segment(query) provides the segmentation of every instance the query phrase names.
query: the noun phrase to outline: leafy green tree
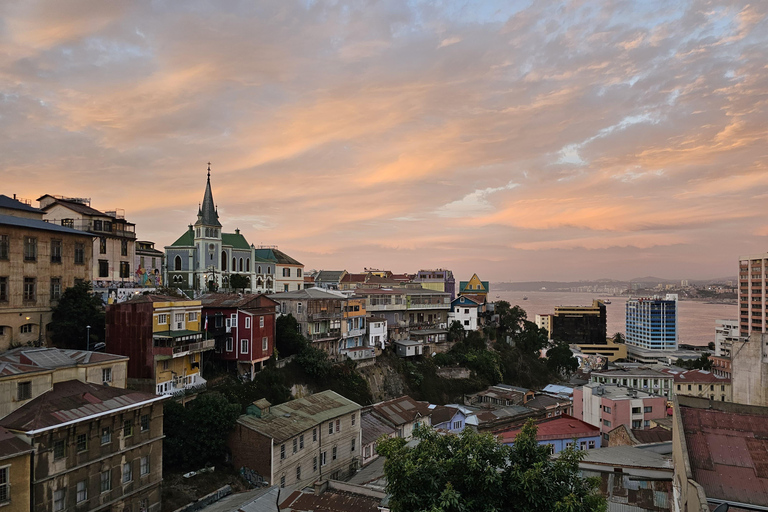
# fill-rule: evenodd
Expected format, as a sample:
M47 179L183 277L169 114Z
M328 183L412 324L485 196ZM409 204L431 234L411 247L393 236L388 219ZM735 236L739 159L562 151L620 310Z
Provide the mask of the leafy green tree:
M465 331L460 321L455 320L450 323L448 334L448 340L453 342L454 341L462 341L465 336Z
M307 341L301 333L300 325L292 314L279 316L276 321L276 336L275 345L281 357L286 357L301 352L304 347L308 345Z
M503 446L489 433L479 434L468 428L459 435L440 435L429 428L417 428L414 434L421 440L417 446L407 447L403 438L381 439L376 450L387 458L384 467L392 512L460 512L518 510L533 510L545 512L581 512L606 511L606 499L598 493L598 482L594 479L584 479L579 476L578 462L584 454L571 448L564 450L557 459L551 460L548 447L537 445L535 424L530 419L517 437L513 447Z
M201 394L194 400L188 403L186 407L175 401L166 402L164 414L164 462L167 466L184 470L202 467L207 463L218 463L224 460L228 452L227 439L241 413L241 404L230 403L222 394L211 392Z
M696 359L690 360L686 360L678 359L675 364L677 366L688 369L698 369L708 371L712 370L713 363L711 359L709 359L709 353L702 353L700 357Z
M105 341L105 316L104 309L101 299L92 294L90 282L80 282L65 290L52 313L52 323L50 327L53 345L60 348L86 349L93 348L96 343ZM90 325L90 331L86 327Z
M625 338L624 334L620 332L616 332L612 337L612 340L614 343L621 344L625 343Z
M239 274L231 274L229 281L229 285L231 289L236 290L244 290L250 287L249 280L246 276Z
M567 377L578 369L578 360L574 357L569 345L567 342L559 341L555 341L547 351L547 365L551 372Z
M512 337L523 329L523 323L527 318L526 312L518 306L511 307L507 301L499 301L495 303L494 313L498 316L497 332L496 341L506 341L508 335Z

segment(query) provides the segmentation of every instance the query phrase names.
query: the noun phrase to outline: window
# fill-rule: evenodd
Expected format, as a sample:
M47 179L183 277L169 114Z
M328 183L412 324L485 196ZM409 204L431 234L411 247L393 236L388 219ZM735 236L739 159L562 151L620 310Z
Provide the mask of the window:
M290 277L290 268L284 268L283 267L282 272L283 277Z
M285 444L282 444L280 448L280 456L281 460L285 459Z
M158 317L158 324L161 325L167 324L167 318L168 318L167 314L159 314Z
M304 449L304 436L302 433L299 438L299 448L300 450Z
M336 460L337 458L337 448L335 445L332 449L332 460Z
M53 492L53 512L58 512L64 510L65 504L65 489L60 489Z
M356 444L356 440L354 437L351 441L351 449L350 451L354 453L355 452Z
M82 452L87 450L87 434L78 434L76 438L76 443L77 453Z
M313 472L316 472L317 470L317 466L318 460L316 455L314 458L313 456Z
M642 420L632 420L632 428L635 429L642 428Z
M691 386L689 383L687 386L687 390L690 391L691 391Z
M701 391L702 391L702 386L700 383L698 386L698 390Z
M298 449L298 440L299 439L295 438L293 440L293 452L294 454L297 453Z
M248 340L246 339L241 339L241 353L243 354L247 354L248 352Z
M351 415L351 425L354 426L356 422L356 415L357 414L353 413Z
M259 326L260 328L264 328L264 318L262 315L259 319Z
M101 444L104 445L111 443L111 428L109 427L103 427L101 430Z
M140 475L143 476L148 475L150 471L150 465L149 456L147 455L140 458Z
M287 284L282 285L284 286L284 292L288 292L289 290L289 285Z
M609 414L611 413L611 408L607 406L603 406L603 411Z
M301 479L301 467L299 466L297 466L296 471L296 479L299 480Z
M24 277L23 286L23 300L25 301L32 302L36 301L36 278L30 277Z
M79 503L87 500L87 485L86 481L77 482L76 490L77 488L77 502Z
M297 302L297 314L300 315L302 314L303 309L303 305L300 301L298 304Z
M24 333L28 334L33 332L34 328L34 324L25 324L21 326L20 327L20 333L24 334Z
M99 253L102 254L106 254L107 252L107 242L106 237L100 237L99 242Z
M112 369L110 368L103 368L102 371L102 379L103 383L107 383L112 381Z
M162 363L162 370L165 371L169 370L169 361L167 360L163 360Z
M74 246L74 264L85 264L85 247L84 243L76 242Z
M0 277L0 301L4 301L2 302L8 301L8 277L6 276L2 276L4 277Z
M129 262L125 261L121 261L120 264L120 277L123 278L129 278L130 276L130 266Z
M313 428L313 442L316 442L317 440L317 428Z
M62 259L62 241L57 239L51 239L51 263L61 263Z
M632 414L641 414L642 412L642 408L640 407L632 407L632 411L631 409Z
M124 256L128 256L128 244L127 240L122 240L121 243L121 255Z
M63 458L65 455L65 444L64 440L55 440L53 446L54 460Z
M590 450L595 448L595 441L593 440L589 440L588 443L588 449L590 449Z
M33 237L24 237L24 261L36 261L37 257L37 238Z
M611 421L603 419L603 423L606 427L610 427L611 425Z
M0 468L0 503L10 501L10 497L9 476L8 472L10 466L5 466L7 467Z
M0 260L9 260L9 254L10 242L9 235L0 235Z
M99 261L98 259L98 273L99 277L109 277L109 261L104 259L100 259Z
M174 270L179 271L183 270L182 269L182 260L180 256L178 255L177 255L174 260Z
M226 340L226 351L231 352L233 351L233 339L232 337L228 337Z
M340 419L337 419L336 422L336 430L337 434L341 430Z
M25 381L17 383L17 400L21 401L22 400L26 400L31 398L31 381Z
M285 475L282 475L280 479L280 487L283 488L285 487Z
M123 464L122 475L122 481L123 483L127 483L132 481L132 468L130 462Z
M190 312L188 315L188 321L193 322L194 322L198 320L198 313L196 312Z
M333 423L331 420L328 425L328 432L329 434L333 434Z
M50 300L55 301L60 299L62 290L61 289L61 278L57 277L52 277L50 283Z
M245 317L245 327L246 329L250 329L251 325L251 318L249 317Z
M263 337L262 340L262 351L264 351L264 352L268 350L268 337Z
M652 406L645 406L644 409L644 413L652 413L653 411L653 410Z
M111 490L111 484L110 471L105 471L100 473L100 490L102 493Z
M326 455L327 451L326 453L325 451L321 453L321 466L325 466L327 462L326 459Z
M143 433L144 432L148 431L150 427L150 416L147 414L140 416L140 429Z
M128 437L132 436L133 432L133 428L132 421L130 420L125 420L124 423L123 429L123 433L124 437Z

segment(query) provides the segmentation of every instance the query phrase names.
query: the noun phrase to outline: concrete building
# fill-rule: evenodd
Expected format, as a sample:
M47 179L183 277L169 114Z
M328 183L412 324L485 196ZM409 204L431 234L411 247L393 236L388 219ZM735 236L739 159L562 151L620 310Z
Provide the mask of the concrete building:
M279 304L265 295L245 294L229 294L218 293L202 295L200 299L202 307L203 323L203 330L215 341L214 358L235 365L238 375L252 381L256 371L262 369L265 362L273 355L276 330L276 312Z
M740 336L739 324L739 320L716 320L715 349L715 355L717 356L730 358L732 354L732 350L733 342L738 340Z
M303 273L304 269L304 265L284 252L279 250L277 246L266 246L262 245L255 249L255 256L261 260L273 265L275 274L274 292L285 292L303 289L304 280Z
M160 512L160 486L162 481L163 397L104 385L69 380L55 383L51 389L25 404L1 420L0 425L20 438L26 440L33 449L31 469L31 498L28 503L32 512L75 510L123 510Z
M613 369L594 371L590 374L590 383L615 384L629 388L643 391L649 393L669 397L674 393L673 385L674 381L673 375L645 366L640 366L628 364L628 365Z
M535 314L535 322L536 326L540 329L546 329L550 340L552 339L552 325L554 314Z
M673 456L675 472L675 510L683 512L708 512L721 503L728 503L731 511L768 509L768 475L766 471L766 440L768 436L768 408L682 396L676 396L674 401Z
M592 450L601 447L601 435L600 428L568 415L560 416L536 421L537 431L537 441L539 445L547 445L552 453L556 454L575 444L575 448L581 450ZM498 438L501 443L513 447L516 436L522 431L521 427L502 431L498 433Z
M664 299L657 297L628 299L626 305L626 341L628 345L650 350L676 350L678 342L677 319L677 294L667 294Z
M731 361L733 402L749 405L762 406L768 406L768 334L754 332L749 336L733 342L733 355Z
M87 198L69 198L46 194L38 199L44 220L51 224L75 229L90 234L92 249L91 273L94 289L108 289L136 281L133 265L135 258L135 244L136 238L135 225L125 219L124 211L119 209L102 212L91 207L91 200Z
M28 443L18 438L5 428L0 427L0 505L6 512L29 512L31 500L31 456L34 451Z
M165 254L154 247L155 243L150 241L136 241L135 246L135 251L136 255L134 263L137 285L143 287L158 287L163 286L163 272L165 268Z
M667 369L661 371L674 377L674 386L673 390L675 394L699 397L719 401L732 401L732 388L730 378L721 377L711 372L697 369L682 371Z
M84 382L121 388L126 388L128 357L114 354L76 350L36 347L19 347L0 354L0 418L4 417L43 394L49 392L56 383L74 379Z
M367 318L368 340L368 345L383 350L388 341L387 330L387 323L385 317L375 316L370 316Z
M148 294L137 296L125 302L108 305L106 317L106 343L108 352L129 356L128 373L129 384L153 393L167 395L181 394L204 387L206 382L202 373L203 354L214 349L215 339L205 339L201 323L202 301L169 296Z
M479 318L481 313L485 311L485 298L480 296L464 295L456 298L451 301L451 310L448 316L448 327L454 321L458 321L466 331L473 331L478 329L479 325Z
M91 282L92 268L93 236L89 233L43 221L43 212L18 200L0 194L0 352L19 345L43 345L48 343L48 331L52 318L52 311L65 289L80 281Z
M452 301L456 296L455 283L455 279L451 270L439 269L433 270L419 270L412 279L412 282L420 284L423 288L441 292L449 293Z
M589 306L556 306L552 320L550 338L554 340L577 344L606 344L607 336L607 324L606 305L600 300L593 300L593 304Z
M605 447L609 438L608 433L617 426L623 424L633 429L650 427L650 420L667 417L666 398L613 384L590 383L574 390L574 397L573 404L575 417L600 428Z
M768 288L767 284L768 274L768 253L739 257L739 323L741 336L747 336L753 333L768 333L768 307Z
M408 339L408 331L406 321L406 293L404 289L396 288L392 289L370 288L356 288L354 291L354 296L366 299L366 312L371 315L377 317L384 318L387 326L387 337L390 341L403 340Z
M301 486L320 479L337 479L352 475L361 465L360 453L362 444L360 406L336 393L328 390L274 406L262 399L249 406L247 414L240 417L229 439L234 467L252 469L271 485L290 486Z

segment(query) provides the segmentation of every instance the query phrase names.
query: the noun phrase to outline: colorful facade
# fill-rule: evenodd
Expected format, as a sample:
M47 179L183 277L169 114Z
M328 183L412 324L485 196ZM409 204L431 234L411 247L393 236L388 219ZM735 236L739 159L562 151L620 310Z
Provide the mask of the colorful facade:
M459 295L467 294L480 295L486 298L489 291L489 282L480 280L476 273L472 277L469 281L460 281L459 290Z

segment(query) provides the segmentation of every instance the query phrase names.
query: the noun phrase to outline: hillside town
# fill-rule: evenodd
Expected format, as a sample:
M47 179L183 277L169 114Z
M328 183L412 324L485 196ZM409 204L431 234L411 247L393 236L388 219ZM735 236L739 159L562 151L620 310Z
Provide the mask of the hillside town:
M728 502L733 510L758 510L768 505L768 477L763 472L768 404L765 297L768 254L738 257L740 317L713 324L710 348L678 344L678 296L670 293L627 300L625 333L607 333L605 301L558 307L528 320L521 309L494 298L488 283L477 273L458 281L450 270L440 268L398 273L388 270L312 270L275 246L253 245L239 230L220 224L209 167L197 216L163 251L141 239L122 210L96 210L88 199L45 194L33 202L0 194L0 440L5 467L0 468L0 501L15 511L110 510L389 510L390 489L379 445L388 439L419 440L425 428L444 436L463 436L465 431L491 435L502 446L514 447L528 424L536 426L535 440L553 458L576 451L580 476L594 478L609 510L703 511ZM212 426L222 445L212 450L202 448L208 431L193 428L194 411L224 422L212 408L218 399L232 420ZM93 316L71 310L75 290L84 290ZM192 493L176 497L172 475L183 471ZM202 481L220 472L226 484L211 490Z

